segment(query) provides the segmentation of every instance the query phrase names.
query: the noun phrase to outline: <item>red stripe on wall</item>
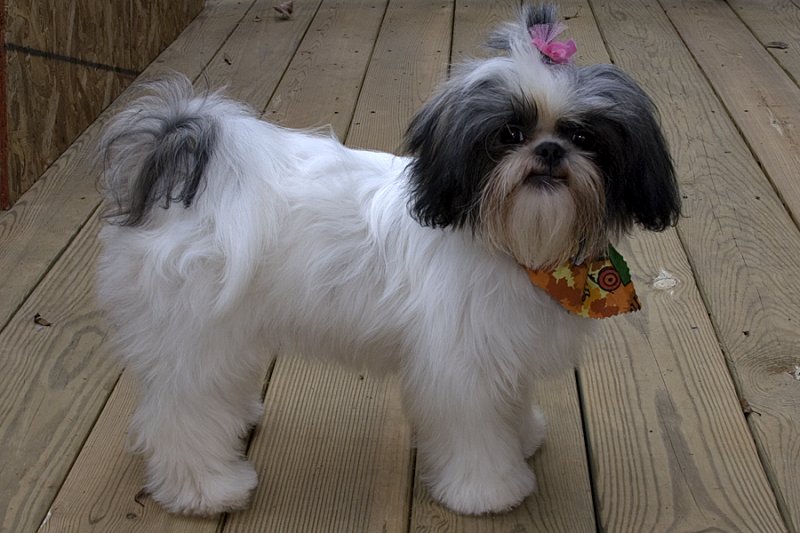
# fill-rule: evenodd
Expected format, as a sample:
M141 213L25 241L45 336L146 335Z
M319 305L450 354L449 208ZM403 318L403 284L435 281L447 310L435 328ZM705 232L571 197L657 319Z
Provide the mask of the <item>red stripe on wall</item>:
M5 46L6 42L5 35L5 0L0 0L0 209L10 209L10 195L9 190L10 180L8 174L9 167L8 163L7 140L7 98L6 75L7 66Z

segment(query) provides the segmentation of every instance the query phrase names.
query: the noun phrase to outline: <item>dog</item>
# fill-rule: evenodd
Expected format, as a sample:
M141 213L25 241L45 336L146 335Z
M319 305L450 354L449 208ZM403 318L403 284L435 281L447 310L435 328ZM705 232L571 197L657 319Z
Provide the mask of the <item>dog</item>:
M216 93L194 94L190 80L178 75L144 84L142 95L110 121L99 149L104 170L100 182L104 198L102 251L97 270L99 300L115 328L117 352L140 383L140 399L132 421L133 446L146 457L146 490L170 512L206 515L244 508L257 484L257 473L243 455L242 437L262 417L261 380L272 353L305 354L381 375L392 371L400 376L404 405L414 429L419 469L432 497L457 513L477 514L508 511L534 491L537 480L526 462L544 440L544 418L531 399L536 380L577 364L580 342L597 322L564 309L554 296L531 283L532 273L600 259L635 226L658 232L676 223L681 211L675 172L654 104L633 79L612 65L576 66L569 61L575 43L555 40L562 27L553 6L526 6L517 21L502 26L488 38L493 56L461 65L414 117L406 131L403 156L346 148L329 134L286 129L257 119L249 109Z

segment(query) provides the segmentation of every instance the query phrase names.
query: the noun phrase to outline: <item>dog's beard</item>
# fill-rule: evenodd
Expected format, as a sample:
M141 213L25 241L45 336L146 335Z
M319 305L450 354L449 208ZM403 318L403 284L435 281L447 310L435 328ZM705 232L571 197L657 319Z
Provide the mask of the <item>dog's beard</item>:
M596 257L602 255L608 246L609 238L605 220L605 206L602 179L598 170L586 157L574 154L566 161L566 174L563 179L541 180L529 177L537 171L535 163L526 155L516 153L505 156L490 174L480 204L481 238L489 247L509 254L519 263L530 268L551 267L577 257Z

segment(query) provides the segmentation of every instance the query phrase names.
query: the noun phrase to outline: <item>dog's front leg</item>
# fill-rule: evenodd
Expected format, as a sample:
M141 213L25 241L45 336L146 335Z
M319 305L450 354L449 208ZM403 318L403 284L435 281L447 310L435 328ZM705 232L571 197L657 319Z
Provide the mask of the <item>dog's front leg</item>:
M471 514L505 511L517 505L536 488L535 475L525 461L519 419L523 403L522 392L499 381L499 377L487 374L486 368L461 359L459 369L426 366L425 370L406 372L404 383L405 400L415 428L419 462L423 478L433 498L457 512Z

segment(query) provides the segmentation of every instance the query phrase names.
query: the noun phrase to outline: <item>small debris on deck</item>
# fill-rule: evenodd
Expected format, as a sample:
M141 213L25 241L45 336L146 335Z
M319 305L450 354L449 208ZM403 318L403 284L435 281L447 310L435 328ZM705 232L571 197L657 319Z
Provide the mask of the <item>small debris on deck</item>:
M679 279L674 276L666 270L662 269L657 277L653 280L652 286L654 289L668 291L671 295L674 289L678 286L680 282Z
M36 325L45 327L49 327L52 325L49 321L45 319L38 313L36 313L33 320Z

